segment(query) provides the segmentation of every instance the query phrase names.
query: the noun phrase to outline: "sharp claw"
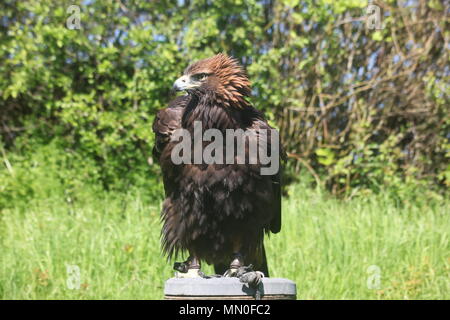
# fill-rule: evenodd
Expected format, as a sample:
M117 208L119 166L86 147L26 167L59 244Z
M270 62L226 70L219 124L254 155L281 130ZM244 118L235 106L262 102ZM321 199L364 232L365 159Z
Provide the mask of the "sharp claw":
M263 276L264 278L264 273L263 273L259 271L254 271L252 265L248 265L250 266L243 266L235 270L234 274L230 275L239 278L240 282L244 283L248 283L248 284L253 286L257 286L261 283ZM224 276L229 276L227 273L232 269L228 269Z
M262 272L256 271L251 271L244 274L239 278L241 282L246 283L248 283L256 286L260 284L264 275Z
M262 282L262 278L266 277L265 276L264 273L259 271L255 271L256 277L255 279L256 281L255 285L257 286Z
M237 276L238 272L239 269L231 268L227 270L226 270L223 276L226 277L235 277Z
M185 262L175 262L173 268L175 270L182 273L187 273L189 269L188 267L189 267L187 263Z
M175 276L177 278L190 278L205 277L204 273L200 271L200 265L197 260L193 259L190 257L189 259L183 262L175 262L173 267L175 271L176 269Z

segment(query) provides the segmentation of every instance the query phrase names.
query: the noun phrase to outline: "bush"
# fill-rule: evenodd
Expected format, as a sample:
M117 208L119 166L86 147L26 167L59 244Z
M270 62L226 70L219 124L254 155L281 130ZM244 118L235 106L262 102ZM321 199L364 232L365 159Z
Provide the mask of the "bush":
M450 7L443 1L375 2L381 9L382 30L370 30L359 17L366 15L367 3L352 0L286 1L227 0L223 1L91 1L80 4L80 30L67 28L66 21L74 13L67 11L72 1L24 1L4 0L0 5L3 16L0 22L0 106L0 133L6 157L27 161L29 145L44 152L56 152L55 157L70 166L86 164L86 168L76 168L89 174L89 179L98 179L105 188L125 188L136 183L152 188L160 169L147 163L153 141L151 122L156 111L168 103L170 86L189 62L223 51L235 56L245 65L254 84L254 104L265 111L271 122L280 129L282 138L291 159L289 166L292 176L297 176L303 167L315 177L316 183L325 185L335 194L347 196L382 191L387 185L396 188L408 181L445 190L450 185L449 146L450 109L448 78L447 21L444 16ZM9 176L6 164L1 175Z
M92 200L92 195L101 194L103 187L98 183L101 179L101 171L95 161L90 158L84 158L78 153L65 149L59 139L55 139L46 145L34 140L28 140L21 137L15 142L20 151L11 152L7 155L2 147L2 159L6 169L0 171L0 209L13 208L27 210L33 202L65 201L69 207L76 202L81 204ZM162 199L162 187L161 182L156 175L148 174L148 167L146 171L142 170L142 176L138 176L139 169L133 171L134 176L121 179L117 184L111 185L110 189L124 190L128 193L138 192L146 197L147 201L153 201Z

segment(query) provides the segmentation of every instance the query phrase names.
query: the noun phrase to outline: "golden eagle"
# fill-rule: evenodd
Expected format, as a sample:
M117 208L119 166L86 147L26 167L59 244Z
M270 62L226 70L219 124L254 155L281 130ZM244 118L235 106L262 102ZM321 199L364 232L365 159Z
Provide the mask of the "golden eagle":
M202 133L209 129L213 129L225 135L229 129L253 130L257 134L245 136L246 141L240 145L248 162L251 155L250 140L257 139L260 144L266 143L266 153L279 159L279 153L270 137L276 131L268 125L263 114L249 103L247 99L251 93L250 83L243 69L235 59L223 54L219 54L212 57L198 61L188 66L181 77L174 82L174 90L185 91L186 95L175 98L168 107L158 112L152 127L156 137L153 155L162 168L165 196L162 212L162 245L164 253L170 258L181 252L189 252L189 257L186 262L176 264L176 269L187 274L199 273L201 260L214 265L216 273L232 275L245 263L251 264L268 277L268 268L263 241L265 233L278 233L281 227L281 205L280 172L278 168L271 174L261 174L261 169L266 166L260 159L253 163L243 163L243 158L239 159L239 149L235 148L230 159L221 163L192 162L188 163L173 163L172 154L180 140L174 139L173 134L181 128L194 135L196 121L201 124ZM214 142L201 140L199 141L192 137L192 151L199 143L203 148ZM238 137L233 135L233 142L239 147ZM226 141L222 140L224 151ZM270 133L264 137L263 131Z

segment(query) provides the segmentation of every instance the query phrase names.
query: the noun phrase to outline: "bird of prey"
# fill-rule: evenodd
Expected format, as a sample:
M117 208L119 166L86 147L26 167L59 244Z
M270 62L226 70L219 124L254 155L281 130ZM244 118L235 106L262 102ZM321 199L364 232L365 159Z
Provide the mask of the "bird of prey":
M169 259L180 253L189 253L188 259L182 263L175 263L175 269L187 277L198 276L202 261L214 265L215 273L233 276L244 264L251 264L256 269L269 276L264 244L264 235L271 232L278 233L281 227L281 209L280 168L270 174L261 174L261 169L268 165L259 160L250 164L250 139L259 139L259 143L266 143L266 153L279 158L279 149L275 148L270 132L276 132L267 122L262 112L256 109L247 99L251 93L250 83L246 74L235 58L222 53L196 62L186 68L183 75L174 82L174 89L186 93L172 100L168 106L157 113L153 125L155 136L155 145L153 149L153 157L160 165L162 170L165 195L161 216L163 224L161 236L163 251ZM191 142L192 151L198 146L207 147L212 141L194 139L195 123L199 123L203 134L210 128L225 135L229 129L253 130L257 134L245 136L246 141L240 145L234 135L233 141L236 145L229 161L217 162L193 161L186 163L174 163L172 155L180 139L174 139L173 134L182 128L193 135ZM226 143L232 141L224 138L215 142L221 144L226 151ZM262 131L270 133L263 136Z

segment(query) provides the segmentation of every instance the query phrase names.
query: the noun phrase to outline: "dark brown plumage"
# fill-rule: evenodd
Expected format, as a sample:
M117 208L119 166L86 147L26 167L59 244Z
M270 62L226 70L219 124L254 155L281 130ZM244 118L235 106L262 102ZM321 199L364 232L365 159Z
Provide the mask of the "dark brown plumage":
M260 175L261 164L172 164L171 153L176 143L169 140L175 129L183 128L193 133L193 124L196 120L202 122L203 130L214 128L224 133L226 129L271 129L261 112L254 108L246 99L251 93L249 80L237 62L223 53L197 62L188 67L181 78L175 84L188 93L184 96L178 97L171 102L168 107L158 112L153 124L156 140L153 152L154 157L161 165L166 198L163 205L162 216L163 223L162 238L163 250L170 258L181 251L189 252L190 256L214 264L217 272L223 272L239 252L246 264L252 264L267 276L268 272L263 242L265 232L279 233L281 226L281 207L280 172L270 176ZM202 142L205 147L210 142Z

